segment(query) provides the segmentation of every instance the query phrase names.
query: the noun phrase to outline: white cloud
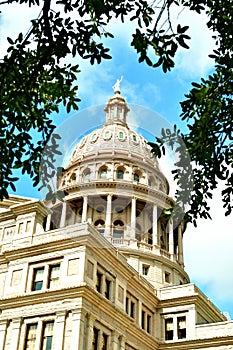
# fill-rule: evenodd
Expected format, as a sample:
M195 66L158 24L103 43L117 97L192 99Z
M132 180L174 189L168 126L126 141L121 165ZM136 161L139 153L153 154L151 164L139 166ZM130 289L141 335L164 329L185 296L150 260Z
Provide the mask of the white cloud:
M37 6L33 6L29 7L23 4L17 4L13 4L1 5L1 12L0 33L1 55L2 58L6 54L9 44L7 40L7 36L15 40L18 36L21 31L24 35L28 31L31 26L31 20L37 18L41 9Z
M206 24L208 19L206 15L202 14L198 14L191 11L186 11L185 9L177 19L181 24L185 25L189 25L190 28L188 29L187 33L191 38L188 43L190 50L180 48L175 59L175 65L177 73L183 77L192 79L199 78L200 76L204 76L213 68L214 62L208 55L212 52L215 46L214 41L212 37L213 33L209 30Z
M232 299L233 281L232 277L233 273L233 256L232 252L233 242L233 234L232 230L233 224L233 215L225 217L221 201L221 187L214 194L213 200L210 203L212 220L198 220L198 227L196 228L189 225L185 233L184 245L186 269L190 275L191 279L196 281L206 288L208 294L218 302L227 301L232 304Z

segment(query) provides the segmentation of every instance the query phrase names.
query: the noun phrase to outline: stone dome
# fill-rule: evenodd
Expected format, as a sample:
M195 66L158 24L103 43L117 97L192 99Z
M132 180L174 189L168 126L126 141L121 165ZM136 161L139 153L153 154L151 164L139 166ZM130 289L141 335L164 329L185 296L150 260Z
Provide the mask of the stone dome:
M135 131L129 128L127 121L127 115L129 108L124 98L117 92L107 103L105 108L106 116L106 122L102 127L93 131L89 134L83 137L80 142L76 145L73 151L62 182L62 188L66 187L74 183L74 179L79 178L79 182L93 181L97 178L96 173L102 170L101 169L109 160L116 161L115 167L123 166L131 176L125 176L125 180L132 181L136 181L165 193L168 194L169 190L169 185L167 180L160 170L158 161L152 152L152 149L144 137L140 135ZM115 178L111 174L110 178ZM120 158L121 162L117 162Z
M145 139L127 126L120 124L105 124L102 128L95 130L88 135L83 138L77 145L74 150L71 157L70 165L76 162L81 161L85 158L93 157L93 153L97 156L105 153L110 151L113 156L114 152L118 152L127 153L128 157L132 157L141 158L142 161L148 162L152 165L158 168L158 164L157 160L153 155L150 147Z
M157 288L169 285L177 285L188 282L189 278L184 270L183 255L183 233L185 228L182 222L169 217L166 213L171 207L171 203L175 204L174 200L168 195L169 191L168 181L160 169L158 162L146 140L128 126L127 121L128 105L118 89L114 91L114 96L109 99L105 107L106 121L102 127L91 132L87 135L75 146L68 165L64 170L57 183L58 189L64 193L65 197L63 202L51 203L51 224L53 228L63 227L87 222L103 236L124 255L129 263L138 271L143 271L146 278Z

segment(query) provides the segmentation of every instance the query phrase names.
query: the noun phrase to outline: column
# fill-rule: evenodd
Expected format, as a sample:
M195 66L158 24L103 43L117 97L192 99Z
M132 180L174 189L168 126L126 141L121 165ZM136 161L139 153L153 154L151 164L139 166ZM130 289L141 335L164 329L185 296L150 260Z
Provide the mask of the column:
M119 339L118 337L118 333L114 330L113 332L112 330L111 339L111 349L113 350L117 350L119 349L118 344Z
M174 242L173 227L173 220L171 217L168 223L169 227L168 226L169 232L169 252L171 256L171 258L173 258L174 252Z
M1 320L0 323L0 350L3 350L5 345L6 337L7 328L8 324L9 321L7 320Z
M82 223L86 222L87 218L87 210L88 202L88 198L87 196L83 196L83 202L82 217Z
M182 266L183 264L183 248L182 233L182 228L181 223L178 227L178 261Z
M138 312L138 316L137 318L139 326L142 327L142 303L139 299L138 301L138 305L137 306Z
M60 228L65 226L66 217L67 203L68 202L63 202L62 206L62 210L60 222Z
M97 348L98 350L102 350L102 341L103 331L100 329L99 328L97 343Z
M56 313L55 325L54 330L54 349L59 350L63 350L64 338L65 321L66 317L66 311L61 311Z
M46 226L45 231L49 231L50 230L51 220L51 214L48 214L46 221Z
M16 319L13 319L12 322L12 330L11 337L10 350L17 350L18 348L19 341L20 337L20 333L22 322L23 319L20 317Z
M120 350L125 350L125 346L126 338L123 336L121 336L120 341Z
M86 339L86 350L92 350L93 334L93 330L95 318L91 315L89 313L88 318L87 326Z
M136 199L134 196L131 201L131 223L130 238L131 240L135 240L135 236L136 222Z
M76 309L78 310L72 310L72 328L71 339L70 341L72 345L72 350L79 350L83 348L84 336L84 321L81 309Z
M154 203L152 211L152 234L153 242L153 246L157 246L158 244L158 240L157 223L157 207Z
M112 203L112 196L110 193L107 197L107 205L106 212L105 229L105 237L110 236L111 225Z

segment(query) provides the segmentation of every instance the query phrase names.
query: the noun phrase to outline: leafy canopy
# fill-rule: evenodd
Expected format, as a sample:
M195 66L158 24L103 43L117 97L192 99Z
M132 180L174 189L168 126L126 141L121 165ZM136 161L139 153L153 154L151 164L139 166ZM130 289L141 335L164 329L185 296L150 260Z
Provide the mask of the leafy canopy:
M37 6L40 11L38 18L32 19L29 31L24 35L20 32L17 39L8 38L9 46L7 53L0 62L0 102L1 118L0 141L1 154L0 167L0 200L8 196L9 185L14 191L17 178L13 178L13 169L20 169L30 175L35 186L39 183L39 175L42 171L42 179L54 175L55 168L51 174L46 174L46 168L53 165L53 154L58 152L56 141L57 136L53 135L40 169L42 153L55 127L52 120L52 113L57 113L61 104L65 105L67 112L78 109L77 82L78 65L67 63L70 57L90 60L90 64L99 63L104 59L110 59L109 50L103 43L103 38L114 38L107 30L107 24L114 18L118 18L122 23L128 16L135 24L135 31L132 37L131 46L137 51L139 63L144 61L153 68L161 66L165 73L174 67L174 57L179 47L188 48L189 37L186 33L189 27L178 24L174 29L170 15L171 7L187 8L198 13L206 12L209 19L208 26L216 35L217 48L213 58L216 63L216 71L211 77L196 84L182 103L182 118L188 122L190 133L182 136L176 129L174 134L184 139L191 158L199 166L194 169L194 190L191 197L191 210L189 214L195 218L199 215L208 217L207 197L211 197L211 190L217 186L217 180L223 178L226 182L226 191L222 194L228 214L231 210L232 185L233 177L229 170L232 166L231 104L232 88L232 34L231 30L232 16L232 4L227 0L156 0L151 2L140 0L14 0L7 0L0 3L12 6L16 3L32 6ZM175 174L182 188L177 196L185 195L184 177L188 180L187 170L178 162ZM173 144L174 132L164 133L159 142ZM46 186L45 179L41 186ZM180 146L176 149L180 153Z

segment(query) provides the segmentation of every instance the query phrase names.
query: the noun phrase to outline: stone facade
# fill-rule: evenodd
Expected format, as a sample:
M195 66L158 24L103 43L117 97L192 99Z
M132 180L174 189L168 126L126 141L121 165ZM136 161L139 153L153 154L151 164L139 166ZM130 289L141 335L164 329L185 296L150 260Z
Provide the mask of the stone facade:
M151 154L150 148L142 137L128 128L126 115L129 109L123 97L117 90L106 106L106 125L86 136L74 149L70 162L57 183L57 188L66 192L65 200L54 204L24 197L12 196L0 203L0 350L122 350L191 349L233 349L233 322L228 320L189 279L184 269L183 250L183 237L186 227L183 221L168 220L161 211L168 208L172 200L169 196L169 184L160 170L158 162Z

